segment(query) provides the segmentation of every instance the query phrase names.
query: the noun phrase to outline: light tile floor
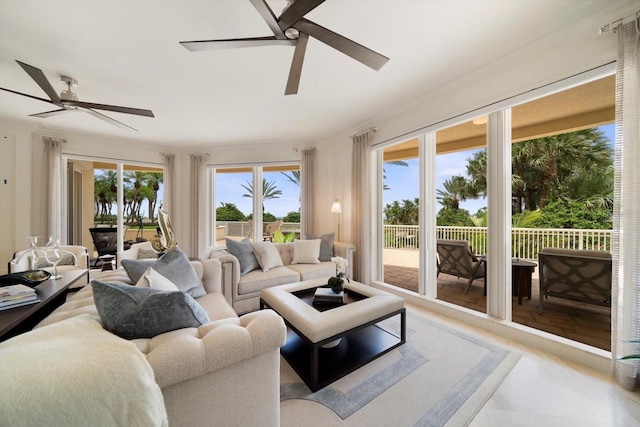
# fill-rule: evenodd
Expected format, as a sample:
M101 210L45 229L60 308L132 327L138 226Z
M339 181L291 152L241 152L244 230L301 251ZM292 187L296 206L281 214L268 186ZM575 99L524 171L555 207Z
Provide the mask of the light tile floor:
M640 390L633 392L623 390L607 375L504 338L500 336L431 312L423 308L407 304L412 309L434 320L445 322L448 326L457 328L464 332L473 334L503 347L522 353L521 359L471 422L470 427L531 427L535 426L556 427L629 427L640 426Z

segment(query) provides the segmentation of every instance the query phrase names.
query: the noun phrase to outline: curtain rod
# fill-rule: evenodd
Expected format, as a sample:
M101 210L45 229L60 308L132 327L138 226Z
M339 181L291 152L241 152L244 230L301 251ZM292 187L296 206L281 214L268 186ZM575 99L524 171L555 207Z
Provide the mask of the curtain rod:
M373 126L363 131L350 136L350 138L353 138L357 136L365 134L369 132L371 132L375 133L377 130L378 129L377 126Z
M610 23L605 24L598 28L598 35L601 35L605 33L610 31L615 34L624 23L626 21L630 18L634 19L637 33L640 33L640 9L635 14L635 18L633 14L632 14L616 20Z

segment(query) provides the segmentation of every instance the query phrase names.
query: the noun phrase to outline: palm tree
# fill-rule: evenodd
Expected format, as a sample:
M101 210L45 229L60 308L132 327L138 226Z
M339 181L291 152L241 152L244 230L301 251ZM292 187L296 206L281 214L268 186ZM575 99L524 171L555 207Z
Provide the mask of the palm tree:
M148 213L151 224L154 222L154 213L156 208L158 197L158 192L160 187L159 183L163 183L163 178L164 174L160 172L149 172L147 175L147 185L152 191L151 196L147 197L148 203Z
M584 130L526 141L519 149L519 156L523 156L523 162L526 168L521 177L527 187L531 187L530 193L525 195L534 197L538 200L530 200L526 202L530 208L538 207L544 208L550 199L557 198L561 194L553 194L554 181L557 182L556 188L562 188L562 184L576 174L576 172L591 170L601 170L612 164L612 151L603 133L596 129L586 129ZM531 183L530 179L536 180Z
M291 173L280 172L280 173L288 178L288 180L299 187L301 182L301 177L299 169L294 171L289 172Z
M96 204L96 216L100 216L103 222L109 213L110 213L112 204L116 202L117 179L117 175L115 171L109 170L105 170L94 178L94 197Z
M280 195L282 195L282 191L278 189L275 181L267 181L266 178L263 178L262 183L262 194L263 202L266 200L279 198ZM246 197L253 198L254 190L252 181L247 181L247 185L242 184L242 186L248 192L241 196ZM264 213L264 202L262 208Z
M437 191L438 195L438 199L445 208L459 209L459 202L466 200L469 194L469 183L463 176L454 176L449 180L444 181L443 186L446 191L439 189Z
M408 163L407 163L403 161L391 161L384 164L386 164L399 166L408 167ZM383 191L384 190L390 190L390 187L385 183L383 183ZM386 180L386 171L383 167L383 182Z
M612 151L604 134L596 128L535 139L512 145L512 178L513 212L534 211L539 208L544 208L549 201L560 198L581 201L587 206L599 206L608 205L612 199L613 178L612 167ZM482 150L468 160L467 172L471 177L467 197L478 197L486 194L486 150Z
M384 214L386 219L386 223L396 225L400 224L405 225L415 225L419 223L419 199L415 198L414 200L410 200L406 199L402 201L402 206L398 201L394 201L390 204L387 204L384 209Z

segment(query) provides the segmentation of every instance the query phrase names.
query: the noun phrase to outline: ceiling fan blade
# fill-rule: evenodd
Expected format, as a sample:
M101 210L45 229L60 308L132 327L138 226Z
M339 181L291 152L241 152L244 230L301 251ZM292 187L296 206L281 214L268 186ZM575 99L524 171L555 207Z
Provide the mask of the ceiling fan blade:
M68 101L66 100L62 103L66 106L81 107L88 109L97 109L116 112L136 115L148 117L155 117L151 110L128 107L115 106L102 104L93 103L78 101Z
M110 117L88 108L79 107L78 109L87 113L95 117L113 125L122 129L129 130L138 131L134 128L116 120Z
M52 104L55 104L50 100L38 97L23 93L4 88L0 88L0 90L3 90L12 93L20 95L34 99Z
M372 50L308 20L302 19L293 24L293 27L297 29L302 33L306 33L324 43L362 63L375 70L379 70L390 59Z
M283 31L290 27L295 23L301 19L308 13L324 2L326 0L296 0L282 13L278 20L278 24Z
M293 46L296 44L296 40L283 39L285 40L278 39L272 36L267 37L246 38L238 39L214 40L192 41L179 42L180 44L189 50L194 52L221 49L274 45L284 45Z
M44 74L41 70L37 68L17 60L16 61L29 75L41 88L49 97L52 103L59 106L62 106L61 100L59 96L50 83Z
M274 34L277 39L287 39L282 29L279 25L275 15L268 5L267 6L266 0L250 0L252 4L257 10L268 25Z
M308 34L300 33L294 53L289 75L285 91L285 95L290 95L297 94L298 90L305 53L308 40Z
M29 116L34 117L45 118L54 116L69 112L73 112L77 110L61 108L63 109L59 109L41 113L33 114Z

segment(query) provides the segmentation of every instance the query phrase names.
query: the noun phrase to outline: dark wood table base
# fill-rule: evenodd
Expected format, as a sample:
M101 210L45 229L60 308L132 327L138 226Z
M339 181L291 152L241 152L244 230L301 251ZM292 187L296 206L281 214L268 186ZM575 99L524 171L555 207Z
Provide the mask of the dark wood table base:
M406 308L377 319L371 322L316 343L311 342L285 320L289 328L286 344L281 349L282 355L306 384L312 393L341 378L406 342ZM378 322L397 315L401 315L401 332L399 336L377 324ZM338 345L331 348L322 348L322 346L339 338L343 338Z

